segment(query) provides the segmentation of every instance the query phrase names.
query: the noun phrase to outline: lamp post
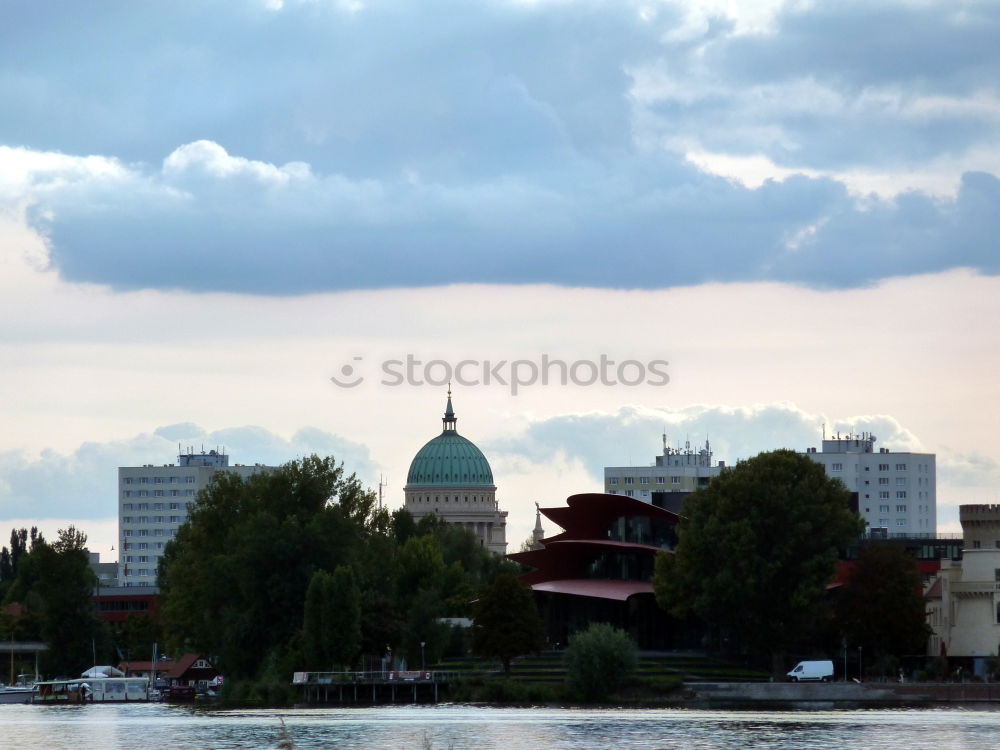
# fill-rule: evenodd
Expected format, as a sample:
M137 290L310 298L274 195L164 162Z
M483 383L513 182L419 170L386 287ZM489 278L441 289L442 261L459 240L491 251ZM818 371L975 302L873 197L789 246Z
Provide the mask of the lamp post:
M425 646L425 641L420 641L421 651L421 671L425 671L425 654L424 650Z

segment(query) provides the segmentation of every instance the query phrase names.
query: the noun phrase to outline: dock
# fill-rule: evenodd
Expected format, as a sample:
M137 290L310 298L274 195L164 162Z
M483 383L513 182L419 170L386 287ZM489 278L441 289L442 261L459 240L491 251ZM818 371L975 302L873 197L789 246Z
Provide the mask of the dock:
M456 677L453 673L432 671L363 671L359 672L294 672L292 684L302 689L304 703L312 705L330 704L353 705L379 705L401 703L437 703L441 692L440 688L446 685Z

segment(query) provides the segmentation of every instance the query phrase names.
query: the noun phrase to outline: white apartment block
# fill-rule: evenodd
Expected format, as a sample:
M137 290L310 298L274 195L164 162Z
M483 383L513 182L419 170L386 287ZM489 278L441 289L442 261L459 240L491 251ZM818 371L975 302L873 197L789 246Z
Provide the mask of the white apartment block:
M655 457L655 463L646 466L604 467L604 492L611 494L620 494L652 503L652 492L692 492L707 485L710 479L717 476L725 466L724 462L712 463L712 453L710 443L706 440L704 448L697 450L692 449L688 440L684 449L672 448L667 445L667 436L663 434L663 454Z
M823 439L821 451L814 448L808 449L805 455L824 466L828 476L841 479L849 491L858 493L859 514L864 518L870 532L882 533L887 536L932 537L936 536L936 455L927 453L893 452L886 448L875 449L876 436L866 433L859 435L836 436L831 439Z
M161 466L151 464L138 467L119 467L118 472L119 541L118 584L127 587L156 586L157 567L167 542L176 536L177 530L185 521L199 491L207 487L214 474L220 471L233 472L245 479L257 473L275 469L261 464L229 466L229 457L225 453L213 450L196 454L193 449L179 455L177 465L166 464Z

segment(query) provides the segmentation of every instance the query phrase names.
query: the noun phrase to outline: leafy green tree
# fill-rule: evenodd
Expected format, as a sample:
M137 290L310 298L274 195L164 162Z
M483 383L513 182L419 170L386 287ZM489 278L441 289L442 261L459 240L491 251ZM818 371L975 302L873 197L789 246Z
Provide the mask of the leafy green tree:
M307 589L316 570L331 571L362 556L369 540L388 534L388 515L376 511L374 494L364 489L354 475L346 476L342 467L331 458L308 457L288 464L271 473L261 473L244 480L234 474L220 472L198 498L188 520L165 550L159 573L163 622L173 650L193 650L216 655L223 670L236 679L253 676L271 649L285 650L302 630Z
M356 584L352 568L348 566L338 566L330 577L328 587L328 606L326 615L327 627L334 638L329 651L334 664L349 667L357 657L361 644L361 622L360 593Z
M20 602L28 612L25 620L38 629L33 633L21 633L41 637L49 647L40 659L42 670L48 674L77 675L92 664L94 657L107 658L110 647L108 632L97 616L92 597L97 580L90 567L86 547L86 535L71 526L58 532L58 539L50 545L39 535L32 534L31 550L20 554L17 575L6 596L6 602Z
M158 618L150 615L133 615L113 627L112 634L116 652L120 652L128 661L149 661L152 657L154 643L162 649L164 643L162 626Z
M510 674L511 660L516 656L540 650L543 642L543 625L535 604L531 590L519 582L512 574L500 574L493 583L483 587L474 606L473 650L481 657L500 659L506 674Z
M586 700L604 700L622 685L624 680L634 672L637 662L635 644L624 631L605 623L592 623L587 629L570 636L565 656L567 685L570 691Z
M762 454L723 471L709 485L688 497L678 531L679 541L675 553L659 553L653 581L658 604L680 618L694 616L706 623L729 647L743 648L751 653L773 655L811 633L818 606L833 575L839 551L864 530L862 520L849 510L849 493L839 480L828 478L822 466L807 457L786 449Z
M307 591L304 606L303 641L303 654L307 666L325 669L331 668L329 640L330 633L326 626L325 620L327 604L327 594L329 574L321 569L312 574Z
M835 608L835 618L848 642L854 646L860 646L874 665L880 657L894 657L924 653L930 630L926 622L925 604L921 591L921 578L915 559L898 545L886 543L865 546L839 593Z

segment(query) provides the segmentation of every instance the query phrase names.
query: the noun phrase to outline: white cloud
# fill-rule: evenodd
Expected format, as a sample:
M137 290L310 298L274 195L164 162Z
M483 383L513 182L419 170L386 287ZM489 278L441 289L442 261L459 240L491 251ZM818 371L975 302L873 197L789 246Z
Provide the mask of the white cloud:
M233 463L261 463L275 466L314 453L334 456L345 464L348 473L355 472L370 487L377 479L377 470L365 446L316 428L302 428L287 438L260 427L239 427L207 431L191 422L157 428L154 432L125 439L84 443L68 454L46 449L34 456L21 451L0 452L0 517L33 518L37 521L68 518L99 520L117 517L117 467L174 463L178 450L226 449Z

